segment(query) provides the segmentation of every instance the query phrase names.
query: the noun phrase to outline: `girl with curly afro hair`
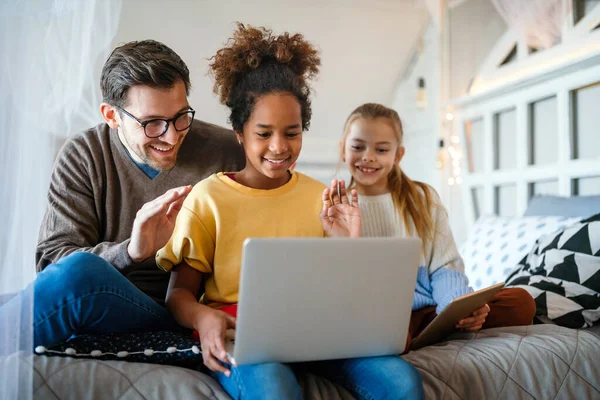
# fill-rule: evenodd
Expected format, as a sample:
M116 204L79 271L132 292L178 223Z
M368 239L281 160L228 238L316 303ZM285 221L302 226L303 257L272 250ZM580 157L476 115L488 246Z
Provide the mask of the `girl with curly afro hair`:
M300 386L290 365L278 363L231 366L225 349L225 330L235 328L243 242L250 237L359 237L361 230L360 216L356 191L351 192L354 201L350 204L343 181L333 181L331 188L303 174L291 170L301 151L303 132L309 127L311 112L309 81L318 74L320 63L319 52L299 34L274 35L270 30L238 24L237 30L224 48L218 50L210 65L215 81L214 90L221 102L229 107L232 127L246 155L246 167L240 172L220 172L196 184L186 199L178 216L174 232L166 246L157 253L156 262L164 270L172 270L166 302L168 308L180 325L196 330L201 344L204 364L233 399L302 399ZM326 377L344 386L358 398L422 398L422 386L418 372L400 357L391 356L304 363L310 371ZM204 294L197 300L204 281Z

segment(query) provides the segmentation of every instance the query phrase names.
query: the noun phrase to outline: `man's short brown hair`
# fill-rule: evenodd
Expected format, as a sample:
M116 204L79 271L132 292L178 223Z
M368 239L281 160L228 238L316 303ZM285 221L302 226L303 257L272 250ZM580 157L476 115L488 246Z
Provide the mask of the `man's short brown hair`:
M125 106L128 90L134 85L145 85L150 87L167 89L173 87L175 83L181 80L185 85L187 96L191 87L188 68L181 58L171 49L162 43L152 40L130 42L114 49L103 66L100 84L104 102L121 107Z

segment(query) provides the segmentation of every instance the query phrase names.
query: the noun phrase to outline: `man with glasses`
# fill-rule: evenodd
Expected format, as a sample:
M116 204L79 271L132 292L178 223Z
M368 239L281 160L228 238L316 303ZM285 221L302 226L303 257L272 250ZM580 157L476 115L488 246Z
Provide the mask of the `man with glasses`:
M188 102L190 83L188 68L176 53L163 44L148 40L128 43L115 49L104 65L101 77L103 100L100 110L105 122L70 139L62 149L56 161L48 194L48 206L41 228L36 255L38 276L34 283L34 342L36 346L55 344L77 334L179 329L163 305L169 276L156 267L154 259L156 251L166 244L172 233L177 215L192 185L218 171L237 171L244 167L245 158L231 131L194 119L195 112Z

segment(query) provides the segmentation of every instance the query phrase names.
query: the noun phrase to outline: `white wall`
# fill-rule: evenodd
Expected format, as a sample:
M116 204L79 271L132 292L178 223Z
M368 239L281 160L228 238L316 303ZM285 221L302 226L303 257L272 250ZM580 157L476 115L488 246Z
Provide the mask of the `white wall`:
M448 102L467 93L472 80L477 74L493 46L506 30L506 25L489 0L466 0L448 10L449 52L449 95ZM466 218L461 184L445 189L448 197L450 221L456 240L459 244L466 240L470 228L465 222ZM499 118L500 125L505 127L509 125L512 117L510 113ZM499 146L508 146L510 142L510 136L500 135ZM511 162L509 152L503 151L501 155L500 163ZM500 193L504 196L510 196L510 188L503 188ZM461 142L462 153L466 156L466 149Z
M401 164L403 170L412 179L427 183L436 189L440 195L449 215L449 220L456 242L460 245L466 237L462 199L459 186L450 187L447 183L450 159L446 153L446 169L442 171L436 169L435 164L438 154L438 144L441 136L448 140L448 130L444 128L440 133L440 118L444 118L439 97L441 69L439 55L440 50L439 33L432 23L423 33L421 44L416 43L416 48L420 46L421 50L416 61L410 66L404 79L397 88L396 95L393 105L394 109L400 114L403 122L406 151L405 156ZM424 78L426 83L426 93L428 100L428 107L422 110L416 107L417 83L419 78Z
M440 78L441 74L439 33L435 27L431 24L422 36L422 52L403 82L398 86L394 106L399 113L404 123L406 154L401 166L407 175L413 179L424 182L434 187L439 193L448 212L450 224L456 241L459 245L466 239L465 219L460 186L449 186L447 182L450 169L450 159L447 153L444 153L446 168L441 171L435 168L435 164L438 153L438 145L440 138L444 137L447 145L449 138L449 127L444 125L440 131L440 119L445 117L440 100ZM426 80L426 92L429 104L425 110L419 110L416 106L417 83L420 76Z
M164 42L181 56L190 69L193 88L190 98L191 105L197 110L197 118L227 126L228 112L212 93L212 81L207 75L209 58L232 36L235 20L254 25L271 27L275 33L286 31L302 33L321 49L322 63L321 74L314 85L313 114L310 131L306 134L304 150L299 162L299 169L305 168L320 178L332 177L334 164L337 160L338 144L345 119L352 109L365 102L380 102L388 104L392 101L399 71L422 24L428 18L424 7L415 8L415 2L388 0L330 0L326 3L310 0L301 2L265 0L246 2L235 0L212 1L208 0L190 1L128 0L123 2L119 29L114 44L150 38Z
M404 171L411 179L425 182L440 191L441 176L434 166L437 155L437 147L440 135L438 127L438 119L440 106L438 93L439 87L439 64L438 59L439 41L437 35L437 31L434 26L430 25L425 32L422 39L422 52L412 67L412 70L398 86L393 104L393 108L399 113L403 123L406 152L401 166ZM428 104L427 108L421 110L416 107L417 85L419 77L425 79Z
M449 23L450 61L450 95L452 99L466 94L471 81L477 74L482 64L497 41L507 29L506 25L490 0L468 0L459 3L456 7L450 8L448 12Z
M445 118L444 105L440 103L441 50L439 33L432 24L423 34L422 52L406 78L397 88L394 103L394 107L400 114L405 126L405 139L407 151L401 167L411 178L428 183L438 190L448 211L450 223L456 242L460 245L467 237L468 229L466 225L462 194L460 185L449 186L447 182L450 168L448 157L445 170L441 172L435 169L439 137L444 136L448 145L450 129L444 126L440 129L440 119ZM450 100L466 93L471 80L476 74L494 44L507 28L489 0L466 0L448 10L448 22L449 64L443 74L449 77L448 87ZM426 91L430 105L424 110L417 110L415 103L418 77L423 77L426 82ZM461 151L466 154L464 146Z

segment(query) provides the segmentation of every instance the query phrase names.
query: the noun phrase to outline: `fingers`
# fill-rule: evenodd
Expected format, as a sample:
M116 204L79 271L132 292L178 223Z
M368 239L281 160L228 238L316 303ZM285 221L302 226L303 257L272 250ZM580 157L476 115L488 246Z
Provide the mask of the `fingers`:
M229 369L218 360L223 361L223 355L224 357L224 362L228 364L226 353L224 349L224 344L220 350L219 346L216 342L215 337L215 332L213 334L201 339L200 341L202 349L203 361L207 368L213 371L222 373L229 377L231 373Z
M170 213L174 211L178 211L181 207L178 203L180 201L182 205L185 198L192 188L191 186L184 186L172 189L171 189L164 194L153 200L143 205L141 209L137 212L136 218L140 220L140 222L144 222L155 216L166 212ZM174 208L170 208L172 204Z
M343 221L345 216L344 213L339 211L336 207L332 207L327 210L326 220L330 222L328 223L332 223L336 222L340 223Z
M225 349L224 332L222 334L218 333L214 333L213 336L211 349L214 356L224 363L229 364L228 358L227 357L227 353Z
M486 304L475 311L474 311L471 317L466 318L462 320L457 324L457 328L470 332L481 330L483 326L490 310L489 304Z
M342 204L351 204L348 196L347 188L344 180L332 180L331 187L329 191L333 205ZM358 207L358 195L356 190L352 188L351 192L352 199L352 207Z
M486 304L480 308L473 313L474 316L479 315L487 314L490 312L490 308L488 304Z
M167 210L168 206L168 204L163 202L157 202L153 201L143 205L141 209L138 212L138 216L142 217L146 217L146 218L156 214Z
M210 346L206 341L201 341L202 352L203 358L203 362L205 366L211 370L216 372L220 372L226 375L226 376L230 376L230 371L225 366L220 363L217 358L213 355L211 351Z
M332 206L332 202L330 196L331 189L327 188L323 190L322 198L323 204L322 215L323 217L327 216L328 211Z
M319 216L324 231L326 236L329 236L329 232L328 232L330 228L331 222L328 216L329 211L332 206L330 198L330 189L326 188L323 192L322 199L323 203L323 207L321 212Z
M358 202L358 195L356 190L354 189L353 188L351 192L352 200L352 206L356 208L358 208L359 207Z
M185 198L193 188L189 185L175 188L169 190L164 194L160 196L154 200L144 205L151 208L155 205L164 205L168 206L174 202L185 199Z
M137 213L134 222L134 227L137 225L139 229L143 231L146 224L150 223L156 215L162 215L168 210L168 206L164 204L154 204L152 205L144 205Z
M181 210L185 197L180 197L179 199L175 201L170 204L166 213L168 217L176 217L180 210Z
M226 328L229 329L235 329L236 327L236 318L229 314L225 313L225 317L227 325Z
M203 360L206 367L213 371L222 373L228 377L231 375L231 371L219 362L217 358L216 358L209 352L205 352L205 350L203 350Z
M488 305L486 303L485 305L476 310L472 313L472 316L476 317L474 316L486 315L489 313L490 309Z
M187 185L185 186L181 186L173 189L169 189L175 192L175 196L176 198L183 197L187 196L191 191L193 187L191 185ZM167 194L168 192L164 193Z
M464 327L464 331L471 332L473 332L478 331L482 329L483 324L481 324L473 327L465 328Z
M464 325L472 325L480 323L481 321L485 321L486 316L487 318L487 312L486 314L470 317L464 319L460 321L459 320L459 324Z
M456 327L460 329L468 330L469 331L482 329L480 327L484 324L490 310L489 304L485 304L485 305L474 311L470 317L465 318L458 322Z
M341 194L339 190L338 192L338 180L333 179L331 183L331 187L330 191L331 195L331 200L334 206L341 203Z
M322 198L324 203L323 214L328 209L337 205L342 204L350 204L348 197L347 189L344 180L338 180L333 179L331 183L331 187L324 190ZM353 189L351 192L352 200L352 207L358 207L358 196L357 191Z
M474 317L469 317L459 321L456 327L459 329L466 329L481 326L485 323L485 320L487 316L487 312L486 314L479 315Z
M187 186L183 186L171 189L166 192L162 195L147 204L158 203L165 204L169 204L177 200L182 197L186 197L192 189L192 186L188 185Z
M457 329L461 329L466 330L476 327L480 327L481 328L485 322L485 320L479 320L470 323L460 324L456 325Z
M341 199L340 199L342 204L349 204L349 200L348 200L346 188L344 179L339 181L340 193Z

